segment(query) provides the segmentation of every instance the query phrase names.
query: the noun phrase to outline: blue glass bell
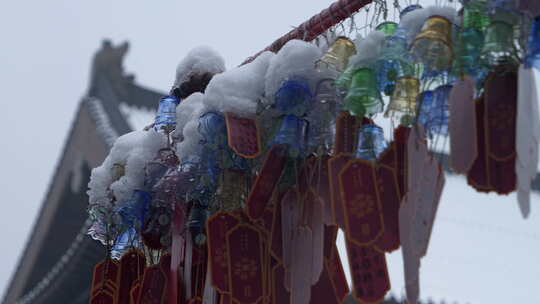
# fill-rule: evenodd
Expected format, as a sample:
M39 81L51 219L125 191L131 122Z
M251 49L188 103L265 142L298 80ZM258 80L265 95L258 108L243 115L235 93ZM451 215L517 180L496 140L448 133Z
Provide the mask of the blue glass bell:
M138 227L143 227L145 217L149 209L152 197L150 193L146 191L140 190L134 190L130 198L126 201L119 203L115 208L115 213L119 215L122 221L122 224L129 228Z
M120 259L125 252L131 247L138 247L140 242L139 236L137 232L134 228L130 228L122 233L115 239L114 244L111 250L110 254L113 259Z
M157 130L165 129L170 131L175 128L176 122L176 108L180 101L181 100L174 96L165 96L160 100L155 120L154 128Z
M308 123L307 121L298 117L294 115L286 115L283 119L281 123L280 127L278 131L273 138L269 141L269 146L278 145L288 145L290 154L296 155L305 151L307 142L306 141L307 137Z
M431 110L430 120L426 127L431 135L437 135L448 136L449 105L449 99L450 93L453 87L452 85L443 85L438 87L434 90L433 97L433 106Z
M400 19L401 19L406 15L409 13L418 9L422 9L422 6L418 4L414 4L406 7L400 12Z
M215 112L208 112L199 117L199 123L198 130L202 138L201 143L206 147L213 149L222 149L227 146L227 129L225 119L222 114Z
M528 47L527 54L525 58L525 63L527 67L533 66L537 69L540 69L540 16L534 19L528 40Z
M307 80L301 78L295 77L284 82L275 94L274 98L275 100L275 108L285 114L294 114L302 116L307 112L311 105L313 98L313 94L312 94Z
M361 159L368 160L376 160L381 153L386 149L388 145L384 137L383 129L375 124L365 124L359 129L358 138L358 145L356 151L356 157Z
M379 59L375 62L377 77L377 82L379 90L390 96L392 93L397 78L413 74L414 71L408 51L406 35L402 28L398 28L395 34L386 36L382 44Z
M418 111L417 122L425 127L429 124L433 110L434 104L434 92L430 90L423 92L417 96Z

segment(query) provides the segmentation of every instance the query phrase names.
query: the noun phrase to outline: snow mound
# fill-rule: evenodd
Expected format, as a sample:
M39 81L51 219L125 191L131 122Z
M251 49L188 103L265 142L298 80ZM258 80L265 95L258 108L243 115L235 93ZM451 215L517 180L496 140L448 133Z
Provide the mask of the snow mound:
M90 204L103 203L109 201L109 188L117 201L123 201L129 198L133 190L142 188L144 181L144 171L146 163L153 159L161 148L165 148L167 143L165 136L152 130L147 131L136 131L128 133L118 138L115 142L109 154L101 166L93 169L91 175L88 192ZM115 181L114 179L113 166L120 165L125 167L125 174Z
M176 71L176 77L174 87L177 87L190 78L194 74L200 74L208 72L212 74L217 74L225 71L225 60L216 51L209 47L205 46L200 46L191 50L186 56L178 65Z
M356 55L351 56L349 60L349 65L357 67L363 66L367 66L379 58L381 48L385 37L386 37L385 33L381 31L376 30L371 32L364 38L358 36L354 41L357 51Z
M210 82L205 92L204 103L209 111L228 112L232 112L244 117L254 116L256 114L257 102L264 96L265 88L265 76L271 60L275 55L270 52L264 52L249 64L244 65L214 76Z
M300 77L310 82L310 86L313 90L318 79L318 74L315 67L315 63L322 55L321 50L315 45L299 40L291 40L284 45L277 55L272 58L266 74L266 94L271 100L284 81L294 77Z
M183 132L184 128L189 121L193 119L193 116L197 116L201 112L203 107L204 107L203 102L204 94L197 92L191 95L185 99L177 106L176 111L176 128L173 135L175 137L183 139Z
M203 102L205 98L204 94L200 93L194 93L177 107L177 125L175 133L175 136L182 139L176 146L177 154L180 160L193 154L197 154L200 148L199 144L201 137L198 131L199 119L202 114L208 111L207 110Z

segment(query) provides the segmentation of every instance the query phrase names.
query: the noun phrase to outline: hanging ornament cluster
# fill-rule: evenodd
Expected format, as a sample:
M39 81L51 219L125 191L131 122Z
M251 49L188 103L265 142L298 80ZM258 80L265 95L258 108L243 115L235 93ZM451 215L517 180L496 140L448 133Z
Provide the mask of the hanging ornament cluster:
M344 232L354 298L363 303L379 303L391 289L385 254L402 248L408 304L417 302L419 295L419 266L427 250L445 180L442 162L446 142L449 137L449 164L455 172L467 175L468 183L478 191L506 194L516 190L523 215L529 214L529 194L537 166L540 125L534 68L540 68L540 19L529 18L534 7L509 0L468 0L457 11L455 6L407 6L400 11L398 23L384 17L379 24L365 27L374 30L353 41L342 35L323 47L292 39L277 53L264 52L248 64L225 72L223 59L209 48L196 48L180 63L172 93L159 101L155 122L144 130L120 136L102 166L93 170L89 187L91 227L89 234L107 247L107 258L95 266L91 303L341 303L350 292L336 244L338 229ZM381 121L390 122L385 136Z

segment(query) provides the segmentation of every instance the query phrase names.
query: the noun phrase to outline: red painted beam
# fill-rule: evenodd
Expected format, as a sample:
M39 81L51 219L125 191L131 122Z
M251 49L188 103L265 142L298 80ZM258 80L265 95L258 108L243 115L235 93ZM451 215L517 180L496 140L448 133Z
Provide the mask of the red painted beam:
M252 61L263 52L266 51L276 52L280 50L284 44L291 40L296 39L307 41L311 41L331 27L337 24L365 6L374 0L340 0L335 2L330 6L297 27L275 41L270 45L258 53L245 60L242 64L243 65Z

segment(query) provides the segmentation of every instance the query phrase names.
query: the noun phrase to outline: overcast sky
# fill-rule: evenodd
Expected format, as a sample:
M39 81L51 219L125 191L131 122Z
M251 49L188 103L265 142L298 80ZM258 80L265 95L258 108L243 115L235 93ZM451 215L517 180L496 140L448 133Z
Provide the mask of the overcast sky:
M272 1L143 1L139 0L93 1L0 1L0 105L0 128L2 132L0 155L0 189L2 194L0 217L0 290L5 288L28 236L54 171L80 99L86 92L92 55L100 46L102 38L110 38L116 43L129 39L131 48L125 62L126 71L136 74L137 82L165 92L172 83L176 65L191 48L200 45L209 45L222 54L229 67L237 65L295 26L330 4L332 0ZM501 197L478 194L466 186L462 178L449 178L428 254L422 266L422 296L464 303L539 303L540 265L537 258L540 251L540 215L537 206L540 201L538 196L533 197L532 217L526 221L521 219L513 196ZM398 251L389 257L393 292L403 294L401 255Z

